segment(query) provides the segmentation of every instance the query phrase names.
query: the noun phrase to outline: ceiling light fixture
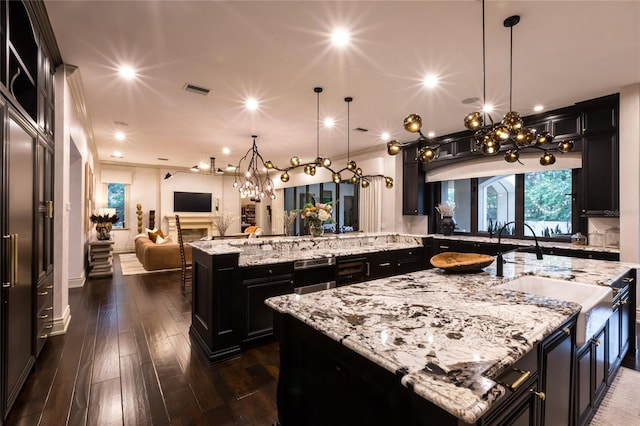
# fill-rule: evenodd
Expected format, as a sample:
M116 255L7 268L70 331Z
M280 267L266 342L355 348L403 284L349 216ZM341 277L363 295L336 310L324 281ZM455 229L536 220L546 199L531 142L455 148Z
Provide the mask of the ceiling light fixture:
M272 200L276 198L274 186L268 172L269 167L258 150L256 143L257 135L252 135L253 141L252 146L240 160L235 170L233 187L239 190L241 198L250 198L250 201L259 202L268 195ZM242 173L242 163L249 157L246 170ZM261 167L267 170L262 177L260 172Z
M119 71L120 75L124 78L130 80L134 79L136 77L136 73L133 68L132 68L128 66L120 66Z
M277 170L281 172L280 178L282 182L288 182L290 178L289 171L302 167L306 175L314 176L318 167L323 167L331 172L333 182L338 183L342 181L342 173L346 171L353 173L349 180L352 184L361 184L362 188L366 188L370 185L370 180L375 177L381 177L385 179L385 184L387 188L393 188L393 178L381 175L365 175L360 167L357 166L356 162L350 159L350 112L349 105L353 98L349 97L343 98L347 104L347 163L345 167L337 171L331 168L331 160L327 157L322 157L319 153L319 94L324 90L320 87L315 87L314 91L317 95L317 155L314 161L305 163L301 162L299 157L295 156L290 159L290 166L285 168L279 168L271 161L266 161L264 164L268 170Z
M224 170L220 168L216 168L215 157L210 157L209 162L210 163L200 162L187 170L199 174L208 175L214 174L216 175L220 175L224 174ZM188 171L186 170L178 170L172 173L167 172L164 177L164 180L167 180L177 173L184 172Z
M503 159L510 163L518 162L522 164L520 160L520 151L527 149L534 149L544 151L539 162L544 166L555 164L554 151L565 153L573 149L574 141L565 141L552 144L554 136L545 130L536 136L535 130L525 127L520 114L512 110L513 52L513 27L519 23L521 17L517 15L509 16L502 24L510 30L509 111L506 113L501 122L495 123L489 114L494 108L486 103L486 46L485 23L485 1L482 0L482 44L483 90L483 110L470 113L464 119L464 126L475 133L473 137L477 146L485 156L496 155L502 148L507 148ZM425 138L421 131L422 123L421 117L416 114L409 114L404 121L404 127L407 131L420 134L420 138L416 141L402 143L396 140L392 140L387 143L387 150L389 155L396 155L405 147L418 145L418 158L423 162L427 163L438 157L438 148L451 142L439 142ZM491 124L486 124L487 116Z

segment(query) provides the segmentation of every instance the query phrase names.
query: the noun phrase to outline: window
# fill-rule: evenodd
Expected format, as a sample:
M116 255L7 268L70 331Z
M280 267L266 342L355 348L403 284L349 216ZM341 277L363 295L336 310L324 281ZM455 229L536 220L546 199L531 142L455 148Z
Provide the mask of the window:
M552 237L559 235L571 235L572 231L572 175L571 170L552 170L524 174L524 221L530 225L538 236ZM530 229L525 228L525 235L531 235Z
M503 225L515 219L515 175L478 178L478 229L491 233L497 233ZM504 232L510 233L510 228L506 228Z
M359 229L358 222L358 202L359 186L348 183L342 183L338 184L331 182L315 184L295 187L285 188L284 193L284 209L288 211L302 208L306 202L333 202L333 219L337 222L334 224L328 223L322 224L326 232L343 232L356 231ZM303 235L308 231L304 229L304 223L297 217L294 227L294 233L297 235Z
M125 212L126 190L126 185L122 183L107 183L107 208L112 208L116 209L116 215L119 220L115 223L113 225L114 228L125 228Z
M441 198L442 202L451 205L455 205L454 216L456 223L456 230L459 232L470 232L472 228L471 225L471 210L470 206L471 200L471 179L462 179L458 180L453 180L442 182L441 191L442 191Z
M514 220L523 221L534 229L536 236L551 238L565 238L571 235L575 219L572 214L573 169L549 170L498 176L444 181L440 182L440 203L455 203L454 218L457 224L455 232L480 235L497 233L503 225ZM520 237L533 235L527 227L510 225L503 230L502 235L512 235Z

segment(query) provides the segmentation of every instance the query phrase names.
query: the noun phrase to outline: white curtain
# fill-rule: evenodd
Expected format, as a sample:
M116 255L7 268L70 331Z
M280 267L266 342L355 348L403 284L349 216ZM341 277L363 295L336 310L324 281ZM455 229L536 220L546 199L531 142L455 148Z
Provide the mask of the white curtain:
M271 208L272 206L272 222L271 226L272 234L280 234L284 233L284 224L283 220L285 212L284 211L284 189L276 189L275 191L276 199L272 201Z
M370 179L370 184L368 188L360 189L359 216L359 230L366 232L381 232L382 208L382 192L384 187L383 178L381 177L374 177Z

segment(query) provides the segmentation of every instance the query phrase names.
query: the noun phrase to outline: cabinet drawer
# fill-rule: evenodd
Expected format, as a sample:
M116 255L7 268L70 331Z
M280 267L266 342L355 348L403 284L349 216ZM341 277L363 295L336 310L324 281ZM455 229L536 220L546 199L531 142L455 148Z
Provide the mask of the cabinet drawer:
M241 269L241 276L243 281L255 279L259 279L263 280L272 277L278 277L284 275L293 275L293 263L282 263L280 264L273 264L266 266L245 267Z

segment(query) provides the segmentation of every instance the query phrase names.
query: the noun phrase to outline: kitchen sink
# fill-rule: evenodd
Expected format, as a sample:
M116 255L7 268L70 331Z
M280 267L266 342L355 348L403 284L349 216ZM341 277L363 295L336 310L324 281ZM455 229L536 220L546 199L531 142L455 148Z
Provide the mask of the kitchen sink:
M613 293L610 287L585 284L537 276L526 275L496 286L496 288L522 292L580 304L582 308L578 316L576 334L576 344L579 348L598 331L602 328L612 313Z

